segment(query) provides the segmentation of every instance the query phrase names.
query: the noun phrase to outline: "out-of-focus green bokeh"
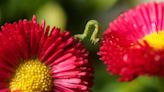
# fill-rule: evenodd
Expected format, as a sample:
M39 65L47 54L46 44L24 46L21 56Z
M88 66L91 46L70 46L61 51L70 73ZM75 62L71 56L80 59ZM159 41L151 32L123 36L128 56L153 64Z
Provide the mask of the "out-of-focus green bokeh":
M61 28L62 32L65 29L71 31L72 35L76 34L83 33L84 27L88 20L94 19L98 21L99 21L100 27L100 36L101 38L103 32L108 26L109 22L110 22L117 17L123 12L136 5L142 2L146 2L155 1L153 0L0 0L0 25L4 25L4 23L17 21L20 19L31 19L33 15L37 15L38 20L40 23L44 19L46 20L46 24L49 24L51 27L54 26ZM147 77L143 76L136 79L134 81L123 83L118 82L118 76L113 76L108 73L105 66L102 62L103 61L98 60L99 58L96 54L98 50L99 44L94 45L90 45L88 40L87 39L84 43L88 49L90 51L91 55L90 57L93 64L93 66L95 70L94 79L93 92L160 92L156 89L158 89L158 83L157 78L153 77ZM160 0L158 1L162 1L164 0Z

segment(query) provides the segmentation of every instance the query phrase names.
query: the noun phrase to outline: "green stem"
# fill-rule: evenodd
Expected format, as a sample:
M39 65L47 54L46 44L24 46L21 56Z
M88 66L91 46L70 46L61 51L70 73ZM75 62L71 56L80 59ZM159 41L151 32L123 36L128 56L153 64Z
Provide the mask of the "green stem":
M88 36L91 30L92 31L94 27L94 30L90 38L90 40L92 44L96 44L99 40L98 36L99 32L99 28L98 23L96 20L91 20L89 21L88 21L85 27L85 29L83 33L84 34L77 34L74 36L76 40L77 39L78 39L82 41L83 40L88 37Z
M158 78L158 86L159 92L164 92L164 78Z

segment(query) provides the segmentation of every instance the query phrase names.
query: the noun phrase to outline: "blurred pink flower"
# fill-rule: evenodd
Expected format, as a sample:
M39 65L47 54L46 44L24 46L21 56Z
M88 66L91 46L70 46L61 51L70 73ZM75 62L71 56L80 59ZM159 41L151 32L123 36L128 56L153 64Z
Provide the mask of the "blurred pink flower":
M143 4L136 7L120 15L119 17L109 24L109 28L105 31L101 44L100 50L98 54L102 57L101 58L107 66L108 71L115 75L119 75L121 76L120 81L128 81L133 79L140 75L160 76L164 76L164 3L157 3L153 3Z

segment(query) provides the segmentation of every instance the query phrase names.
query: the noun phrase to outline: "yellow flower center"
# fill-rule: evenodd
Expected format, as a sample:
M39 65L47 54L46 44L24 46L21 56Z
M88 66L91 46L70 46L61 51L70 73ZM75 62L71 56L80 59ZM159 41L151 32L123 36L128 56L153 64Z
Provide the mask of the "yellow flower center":
M16 73L13 77L10 84L10 88L11 92L19 91L22 92L50 92L52 89L52 78L51 76L49 67L48 67L42 63L38 60L37 59L35 60L31 60L24 62L21 64L19 66L16 71Z
M154 32L148 35L147 35L143 38L142 38L140 42L142 43L140 44L142 44L144 40L152 47L156 50L163 49L164 47L164 31L160 31L158 32Z

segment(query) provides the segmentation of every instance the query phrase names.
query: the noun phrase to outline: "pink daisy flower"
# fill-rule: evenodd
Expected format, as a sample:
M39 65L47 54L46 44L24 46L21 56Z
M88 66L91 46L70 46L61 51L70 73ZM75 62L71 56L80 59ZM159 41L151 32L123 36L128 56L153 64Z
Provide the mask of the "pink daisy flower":
M109 28L105 31L101 44L100 50L98 54L102 57L101 58L107 66L108 71L115 75L119 75L121 76L120 80L123 81L128 81L133 79L140 75L159 76L164 76L164 3L157 3L153 3L143 4L136 7L122 14L115 20L109 24Z
M0 38L0 92L90 92L90 88L92 85L92 70L91 65L88 61L88 52L80 42L75 40L74 37L70 36L70 32L62 32L57 28L54 27L50 32L49 26L46 27L44 22L40 26L36 21L35 15L32 20L33 21L21 20L20 19L18 23L14 22L13 24L8 23L1 27Z

